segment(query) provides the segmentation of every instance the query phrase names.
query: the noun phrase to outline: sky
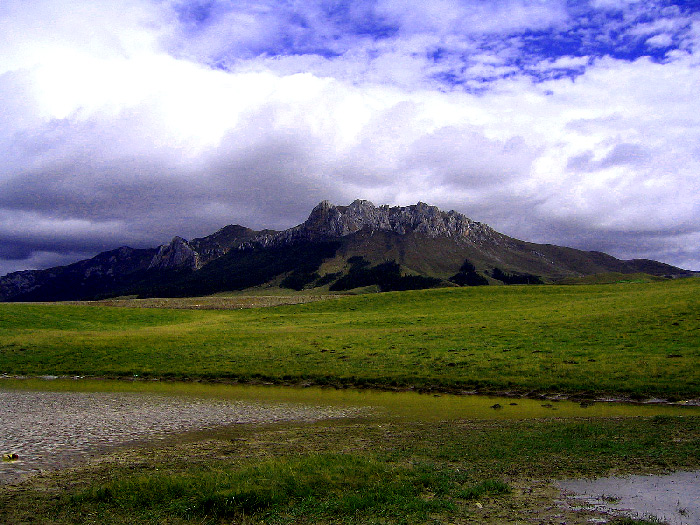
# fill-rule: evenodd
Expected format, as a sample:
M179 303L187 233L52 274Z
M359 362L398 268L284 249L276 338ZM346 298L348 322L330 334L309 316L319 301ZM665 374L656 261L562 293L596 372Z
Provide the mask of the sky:
M378 204L407 205L420 201L460 212L518 239L604 251L620 258L649 258L700 271L700 3L696 0L353 0L102 0L1 0L0 9L0 274L67 264L119 246L155 247L178 235L189 238L205 236L228 224L280 229L300 224L321 199L344 205L360 197Z

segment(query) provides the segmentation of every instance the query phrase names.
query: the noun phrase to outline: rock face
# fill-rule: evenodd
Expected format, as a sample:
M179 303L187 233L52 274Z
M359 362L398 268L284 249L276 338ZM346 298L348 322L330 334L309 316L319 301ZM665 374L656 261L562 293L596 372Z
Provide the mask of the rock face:
M193 270L200 268L199 255L186 240L176 235L169 244L160 246L158 252L151 261L148 268L150 270L164 270L184 268Z
M160 246L149 265L149 270L159 270L184 269L197 270L209 262L223 256L232 249L242 247L248 242L259 237L265 238L279 233L272 231L259 232L237 225L229 225L206 237L194 239L190 241L178 236L174 237L170 243Z
M4 301L19 295L30 292L37 287L37 280L39 280L39 271L26 270L10 273L5 276L0 278L0 301Z
M189 241L189 246L197 253L199 266L202 266L228 253L231 249L238 248L246 242L261 235L271 235L277 233L271 230L257 231L238 225L228 225L211 235L201 238L197 238Z
M499 234L486 225L474 221L455 211L443 212L436 207L421 203L405 207L383 205L378 207L366 200L356 200L348 206L336 206L327 201L323 201L314 208L306 221L302 224L274 235L262 235L250 241L246 246L254 245L273 246L292 243L298 241L311 241L343 237L362 231L385 231L399 234L418 233L431 238L444 237L452 239L458 243L477 242L495 238Z

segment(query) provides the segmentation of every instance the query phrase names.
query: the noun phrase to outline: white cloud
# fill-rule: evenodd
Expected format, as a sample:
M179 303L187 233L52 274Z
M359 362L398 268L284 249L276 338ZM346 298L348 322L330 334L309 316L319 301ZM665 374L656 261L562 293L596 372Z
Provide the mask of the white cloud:
M359 197L390 204L410 204L420 200L460 211L509 234L533 240L607 249L620 256L652 256L700 268L700 254L687 242L699 233L700 118L697 111L698 63L690 48L661 63L581 56L537 57L528 68L544 72L580 68L580 76L536 83L512 62L523 42L516 37L496 38L492 48L458 36L457 32L507 34L520 28L545 28L568 23L564 2L439 2L411 10L399 2L359 3L342 23L355 25L367 9L382 23L398 27L391 39L343 33L336 22L315 17L320 36L338 34L336 55L250 54L274 42L279 31L307 46L321 42L298 32L272 4L234 3L208 22L186 28L166 4L130 1L117 8L73 1L73 11L48 1L5 4L0 13L0 104L5 126L0 131L0 244L16 255L5 255L0 268L16 268L20 255L29 265L48 264L52 252L62 264L68 255L130 244L144 247L166 241L175 234L191 237L207 234L228 223L283 228L301 222L315 203L326 198L343 204ZM478 95L435 79L451 72ZM229 71L208 67L218 57L228 59ZM311 21L318 7L308 3L302 14ZM646 33L661 42L657 26ZM444 49L439 60L429 54ZM495 78L485 86L481 77Z
M588 65L591 59L589 56L563 56L552 60L543 60L532 68L538 70L543 71L557 69L571 69L584 67Z
M651 37L646 40L646 45L652 47L667 47L671 45L673 41L673 37L668 34L658 34L652 37Z
M78 52L82 50L91 57L102 59L134 56L157 47L163 31L167 29L169 22L168 12L154 3L135 0L126 0L116 3L95 3L78 0L69 0L58 2L51 0L4 0L0 12L0 48L4 51L0 56L0 72L28 68L50 61L49 54L56 50Z
M664 33L677 31L688 25L689 19L685 17L675 17L671 18L660 18L650 22L637 24L627 32L631 35L645 36L660 33Z
M591 3L592 7L599 9L604 9L621 10L632 5L639 4L642 0L592 0Z
M507 32L524 28L541 29L556 25L567 19L564 1L547 1L499 0L491 2L446 0L423 2L416 0L382 0L378 2L377 11L398 24L404 33L434 33L441 34L466 33L470 34Z

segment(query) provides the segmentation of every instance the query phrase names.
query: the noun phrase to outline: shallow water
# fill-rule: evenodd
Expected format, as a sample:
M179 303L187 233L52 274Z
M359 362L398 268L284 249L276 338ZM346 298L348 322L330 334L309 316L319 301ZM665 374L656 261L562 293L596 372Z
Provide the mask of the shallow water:
M474 395L426 394L409 391L385 391L310 387L304 388L273 385L240 385L192 382L145 380L134 381L54 378L50 379L20 379L0 377L0 390L24 390L80 392L125 392L183 396L191 398L249 401L265 403L289 403L344 407L374 407L387 416L422 421L432 421L456 419L520 419L562 417L627 417L665 415L700 415L700 406L685 406L649 403L645 404L634 404L614 402L600 402L583 404L564 400L533 399Z
M0 453L16 453L19 461L0 462L0 483L14 481L28 474L72 464L112 447L139 441L163 439L174 434L235 424L302 421L375 415L420 421L460 419L515 419L565 417L621 417L663 415L700 415L700 408L657 405L627 405L619 403L595 403L589 406L571 402L498 397L418 394L414 392L388 392L269 386L250 386L154 381L123 381L48 379L6 379L0 379Z
M679 472L667 475L655 476L634 476L602 478L593 480L573 480L561 482L560 485L568 495L570 505L594 509L606 514L623 515L634 518L654 517L671 525L696 525L700 523L700 471L694 472Z

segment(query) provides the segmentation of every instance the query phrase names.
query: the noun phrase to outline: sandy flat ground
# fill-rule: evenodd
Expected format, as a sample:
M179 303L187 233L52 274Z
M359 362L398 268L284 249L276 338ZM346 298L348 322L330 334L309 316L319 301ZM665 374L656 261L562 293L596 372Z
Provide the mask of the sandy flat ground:
M140 441L164 439L171 434L243 423L268 423L290 421L309 421L358 415L363 409L276 403L261 403L246 401L201 398L143 393L67 392L48 392L0 390L0 454L15 453L20 460L0 463L0 483L15 482L33 473L74 464L112 447Z

